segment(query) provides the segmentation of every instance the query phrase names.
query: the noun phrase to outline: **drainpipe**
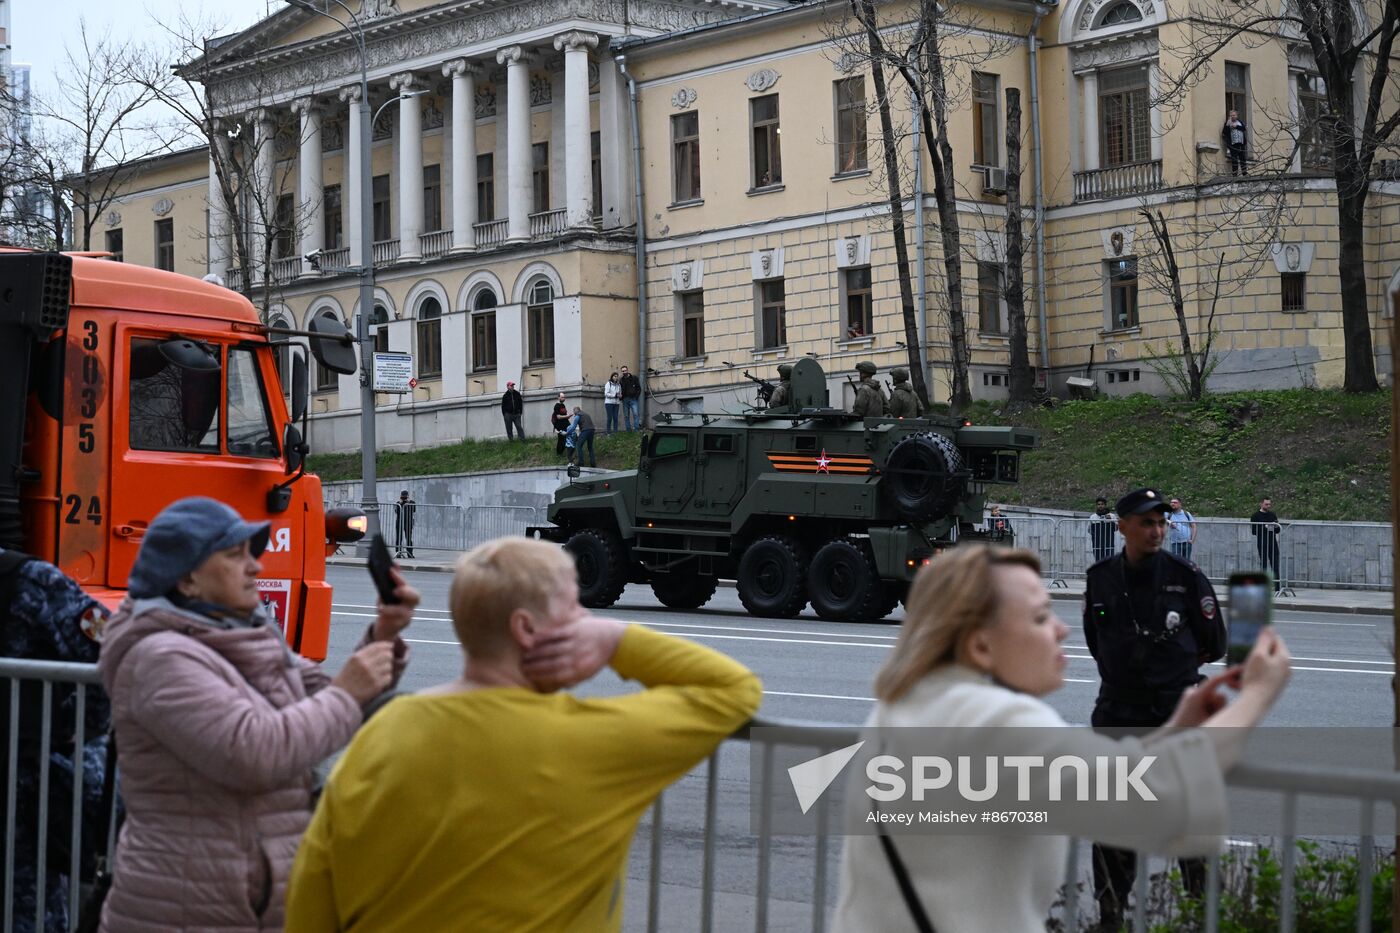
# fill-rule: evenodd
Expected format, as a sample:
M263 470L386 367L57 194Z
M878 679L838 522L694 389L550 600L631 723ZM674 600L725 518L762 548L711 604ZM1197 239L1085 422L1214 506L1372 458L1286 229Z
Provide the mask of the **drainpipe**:
M645 221L641 150L636 82L626 69L625 54L616 54L615 58L620 71L627 81L629 98L629 124L633 153L635 213L636 228L635 237L635 260L637 281L638 327L638 353L637 376L649 385L647 350L647 326L648 304L646 289L645 262ZM645 387L639 400L639 412L642 425L646 425L648 402L648 391Z
M1039 24L1048 11L1047 7L1037 6L1034 20L1028 35L1030 70L1030 104L1032 131L1036 270L1036 283L1039 329L1039 351L1041 371L1044 375L1046 390L1050 388L1049 342L1046 306L1044 208L1042 153L1038 84L1037 33Z
M915 193L914 210L916 255L915 266L918 279L917 302L917 319L919 335L919 363L928 393L928 402L933 403L932 382L930 378L927 319L927 289L925 271L925 228L923 216L924 198L923 163L921 145L921 119L923 103L921 88L913 117L913 151L915 166Z

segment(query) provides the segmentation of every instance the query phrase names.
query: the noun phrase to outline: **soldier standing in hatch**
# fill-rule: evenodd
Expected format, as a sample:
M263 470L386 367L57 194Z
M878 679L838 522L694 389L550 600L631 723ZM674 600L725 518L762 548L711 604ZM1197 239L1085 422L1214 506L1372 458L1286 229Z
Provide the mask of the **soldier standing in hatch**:
M790 379L793 366L786 363L780 365L777 370L780 380L779 385L774 389L766 407L770 410L782 407L785 408L791 405L791 386Z
M874 378L877 368L873 362L861 361L855 367L860 379L851 412L860 417L883 417L887 410L887 403L879 383Z
M909 383L909 371L905 368L901 367L893 370L891 374L894 383L888 405L889 417L906 418L919 417L922 413L922 406L917 396Z
M1122 551L1091 566L1087 572L1083 628L1088 648L1097 663L1102 682L1090 722L1096 727L1158 727L1172 716L1184 692L1203 679L1199 667L1224 655L1227 632L1210 582L1194 564L1164 549L1170 507L1158 491L1144 488L1129 493L1117 502L1118 527L1125 543ZM1136 871L1133 852L1094 845L1095 894L1100 910L1100 929L1119 929ZM1204 891L1205 867L1203 859L1183 859L1180 864L1187 891L1199 898Z

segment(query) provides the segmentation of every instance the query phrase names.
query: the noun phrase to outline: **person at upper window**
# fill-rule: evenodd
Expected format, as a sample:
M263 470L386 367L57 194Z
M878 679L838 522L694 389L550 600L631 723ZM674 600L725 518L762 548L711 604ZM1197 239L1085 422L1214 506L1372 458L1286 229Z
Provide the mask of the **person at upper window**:
M1230 110L1222 129L1221 134L1228 156L1232 175L1244 175L1247 170L1247 151L1248 139L1246 126L1236 110Z

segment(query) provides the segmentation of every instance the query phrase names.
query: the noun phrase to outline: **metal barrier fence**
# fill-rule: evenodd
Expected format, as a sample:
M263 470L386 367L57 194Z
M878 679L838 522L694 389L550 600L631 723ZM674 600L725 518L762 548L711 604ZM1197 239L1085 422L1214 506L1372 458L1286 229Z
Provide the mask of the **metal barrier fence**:
M722 866L733 880L733 859L753 857L753 863L739 866L742 887L753 878L752 927L760 933L772 926L796 930L793 913L805 915L802 925L823 933L834 888L831 879L837 839L825 795L818 801L819 834L809 840L789 840L773 835L770 805L776 780L773 750L781 744L811 749L818 754L859 742L859 728L755 721L752 725L767 727L761 741L746 727L725 742L706 762L660 797L639 829L634 854L644 860L647 879L645 900L646 930L660 930L665 858L677 858L684 866L670 877L699 880L697 918L701 933L738 928L729 914L743 895L717 893ZM56 749L82 749L92 730L87 720L88 692L101 690L95 665L0 658L0 683L8 699L3 933L13 930L16 895L16 837L20 775L37 773L37 818L33 849L18 849L19 856L34 855L35 929L45 929L46 867L50 845L50 758ZM1282 840L1279 931L1292 933L1296 910L1294 902L1296 803L1300 795L1350 799L1358 803L1357 931L1370 931L1371 881L1375 872L1376 804L1400 801L1400 774L1337 769L1267 767L1240 764L1227 777L1229 785L1280 794L1287 834ZM70 918L77 918L83 859L83 755L75 754L68 828L69 855L66 900ZM674 827L681 844L666 847L665 801L697 794L702 802L701 826ZM1078 930L1081 843L1072 842L1060 929ZM33 762L20 755L21 702L38 692L39 738ZM735 760L746 746L749 755L760 755L761 801L756 838L751 829L747 768ZM1220 858L1209 861L1204 926L1208 933L1219 930L1221 897ZM782 917L774 917L775 866L796 861L812 880L784 888ZM1147 931L1150 871L1138 871L1133 920L1134 933ZM70 734L66 715L54 716L55 699L68 695L75 705ZM721 780L721 762L727 755L744 780ZM96 816L113 826L117 807ZM115 834L109 832L108 859L115 844ZM721 831L733 836L721 848ZM27 682L39 690L21 690ZM667 912L668 921L683 912ZM699 865L683 864L698 857Z
M66 873L55 880L66 885L67 916L77 925L85 850L83 846L85 746L100 735L102 726L88 721L91 694L102 694L95 665L0 658L0 685L7 708L6 737L3 933L12 933L17 897L33 892L35 908L33 930L49 930L46 918L50 862L51 830L67 828L69 856ZM53 785L53 759L66 753L72 768L68 813L50 812L51 790L61 802L63 787ZM18 888L19 860L28 858L34 876L29 892ZM109 826L107 852L108 860L115 845L115 834L111 832L117 809L115 801L109 813L94 816ZM16 847L17 831L25 830L22 846ZM37 736L21 725L31 726L37 721ZM24 785L25 809L18 806Z
M1386 525L1309 522L1285 522L1273 541L1277 545L1278 579L1283 587L1387 589L1393 588L1390 528ZM1083 578L1088 567L1106 554L1095 546L1094 533L1102 534L1097 543L1111 542L1113 552L1123 547L1115 526L1106 531L1089 518L1028 518L1011 515L1016 544L1037 551L1052 585ZM1245 520L1219 519L1197 519L1197 538L1186 556L1198 565L1214 583L1223 584L1233 572L1270 568L1269 538L1256 538L1253 524ZM1053 523L1053 532L1046 536L1044 523ZM1024 540L1019 530L1028 527Z
M835 888L830 879L839 834L830 831L831 820L825 793L817 800L819 833L812 838L781 838L772 834L770 805L774 783L786 778L775 774L773 748L783 745L810 748L813 757L861 741L860 729L788 722L755 721L750 725L766 727L763 740L753 737L749 727L735 734L701 767L664 793L641 826L634 844L633 875L646 871L645 925L628 922L625 928L658 931L663 913L671 930L678 915L697 915L700 933L737 929L736 917L717 918L722 900L747 900L747 891L718 898L715 886L722 869L730 880L753 878L751 928L762 933L772 924L786 930L806 928L821 933L827 928ZM1376 871L1376 804L1400 802L1400 774L1384 771L1279 767L1239 764L1225 778L1229 786L1278 794L1287 834L1279 839L1281 871L1278 895L1280 933L1293 933L1298 905L1295 901L1297 801L1301 795L1356 801L1357 811L1356 929L1361 933L1372 931L1372 881ZM748 787L731 797L727 820L717 803L723 793L720 762L726 751L741 743L748 744L749 756L759 755L762 787L756 839L751 835ZM699 868L679 875L700 878L699 904L663 910L662 867L669 856L694 859L695 838L701 839ZM1084 840L1072 839L1055 930L1080 931L1080 890L1085 878ZM1147 915L1153 887L1152 863L1162 857L1140 855L1131 918L1133 933L1147 933L1149 921L1160 925L1164 919ZM703 782L703 813L701 826L666 827L665 802L682 795L696 797L696 782ZM1209 859L1203 924L1206 933L1216 933L1221 927L1222 856ZM811 875L810 886L778 878L774 866L797 859ZM663 844L668 827L681 839L669 850ZM806 888L808 902L796 905L794 893ZM721 865L721 852L726 862L743 859L742 866ZM644 842L645 865L638 865ZM775 919L775 907L786 911ZM749 769L739 763L746 779Z
M406 556L411 551L415 556L420 551L461 553L494 538L523 534L524 528L538 521L543 510L528 506L446 505L415 503L411 534L406 534L397 521L394 502L383 502L380 507L382 533L389 548L397 556ZM328 510L338 506L359 506L358 502L340 501L325 504Z

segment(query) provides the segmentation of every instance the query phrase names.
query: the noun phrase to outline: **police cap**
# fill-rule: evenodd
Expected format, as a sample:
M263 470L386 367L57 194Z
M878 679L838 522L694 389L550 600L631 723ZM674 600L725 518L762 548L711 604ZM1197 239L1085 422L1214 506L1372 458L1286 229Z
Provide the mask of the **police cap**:
M1114 510L1121 517L1153 511L1170 512L1170 507L1164 496L1159 492L1150 488L1142 488L1130 492L1118 500Z
M905 367L900 367L892 370L891 374L892 378L895 383L902 383L909 380L909 371Z
M875 375L877 371L877 367L873 362L867 361L861 361L856 364L855 368L857 372L867 375Z
M790 377L793 368L792 364L785 363L778 366L777 371L781 378L786 379Z

